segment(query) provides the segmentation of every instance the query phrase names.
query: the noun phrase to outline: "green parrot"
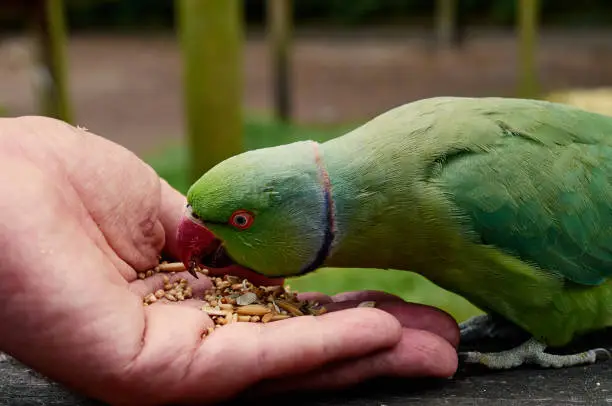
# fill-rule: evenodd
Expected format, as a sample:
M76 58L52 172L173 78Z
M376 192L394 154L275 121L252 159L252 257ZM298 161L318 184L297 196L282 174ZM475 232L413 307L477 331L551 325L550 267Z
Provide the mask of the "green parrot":
M507 98L435 97L395 107L346 134L323 143L305 141L245 152L219 163L192 185L187 194L187 210L177 233L183 262L192 268L198 265L220 269L238 265L268 277L294 277L324 267L349 267L405 270L419 273L442 288L457 293L487 313L460 324L462 340L474 340L510 326L529 335L527 340L508 351L484 353L473 351L462 353L466 363L479 363L492 368L512 368L528 362L544 367L563 367L595 362L611 354L602 348L562 356L544 351L550 347L563 347L581 335L612 326L612 118L565 105L543 101Z

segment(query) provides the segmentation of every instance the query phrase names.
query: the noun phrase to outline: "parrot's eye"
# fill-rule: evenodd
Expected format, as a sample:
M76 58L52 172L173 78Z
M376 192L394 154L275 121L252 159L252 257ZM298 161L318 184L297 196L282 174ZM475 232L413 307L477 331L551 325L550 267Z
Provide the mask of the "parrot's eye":
M245 210L236 210L231 216L229 221L231 225L239 229L246 229L250 227L254 220L253 214Z

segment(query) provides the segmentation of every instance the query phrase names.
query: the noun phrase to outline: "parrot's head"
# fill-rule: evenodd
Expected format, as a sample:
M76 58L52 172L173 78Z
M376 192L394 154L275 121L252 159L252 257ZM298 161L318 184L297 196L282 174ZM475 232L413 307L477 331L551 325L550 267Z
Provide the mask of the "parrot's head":
M199 265L212 270L238 265L268 277L290 277L311 271L321 266L330 249L331 239L329 179L323 167L318 144L310 140L285 145L246 152L232 157L220 163L207 172L191 186L187 194L187 208L178 230L178 242L182 252L182 260L186 266Z

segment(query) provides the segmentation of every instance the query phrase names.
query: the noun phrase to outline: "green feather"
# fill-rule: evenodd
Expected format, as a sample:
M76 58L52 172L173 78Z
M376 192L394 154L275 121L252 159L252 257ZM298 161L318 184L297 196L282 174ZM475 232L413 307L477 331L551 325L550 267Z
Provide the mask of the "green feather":
M443 189L451 195L451 200L464 212L469 215L471 224L485 243L492 244L544 269L552 271L576 283L591 285L599 284L612 274L612 229L604 225L612 225L612 146L594 142L593 137L572 137L575 141L568 141L567 133L574 128L560 128L556 133L542 125L542 143L531 143L533 138L522 134L522 127L515 127L515 137L504 139L489 153L474 153L446 163L439 178ZM504 117L511 126L513 116ZM571 123L571 114L563 118ZM612 125L606 123L608 127L612 137ZM501 139L504 131L498 131Z
M321 145L322 160L330 178L334 204L336 233L327 266L400 269L418 272L444 288L460 294L480 308L503 315L550 345L564 345L579 333L612 325L612 183L612 118L545 101L496 98L464 98L440 97L407 104L390 110L349 133ZM266 275L285 269L288 276L313 259L322 234L321 188L311 181L279 182L292 177L315 159L307 150L294 145L257 151L257 167L247 165L249 155L235 157L212 175L204 175L189 197L203 214L227 216L230 206L259 210L257 199L244 199L243 183L233 184L231 180L248 171L251 191L264 186L263 179L277 181L282 202L274 208L280 223L265 217L256 232L256 244L238 237L236 231L218 229L221 238L228 241L228 252L242 263ZM291 242L290 257L284 256L278 233ZM209 188L217 192L205 196Z

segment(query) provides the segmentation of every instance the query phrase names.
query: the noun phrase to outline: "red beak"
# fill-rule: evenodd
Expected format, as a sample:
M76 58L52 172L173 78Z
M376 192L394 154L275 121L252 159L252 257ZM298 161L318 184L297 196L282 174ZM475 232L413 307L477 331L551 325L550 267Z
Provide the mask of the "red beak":
M198 260L216 250L220 243L213 233L205 227L192 221L189 217L183 216L179 224L177 232L177 243L179 250L180 260L194 277L198 278L197 274L194 270L195 266L202 265L209 270L209 275L214 276L229 274L244 278L257 285L282 285L284 282L284 278L268 278L236 263L220 268L215 268L198 263Z
M216 239L213 233L209 230L193 221L186 216L183 216L179 224L177 234L177 244L179 249L180 261L189 269L193 269L192 261L206 253L207 249L210 250L214 249L214 244Z

